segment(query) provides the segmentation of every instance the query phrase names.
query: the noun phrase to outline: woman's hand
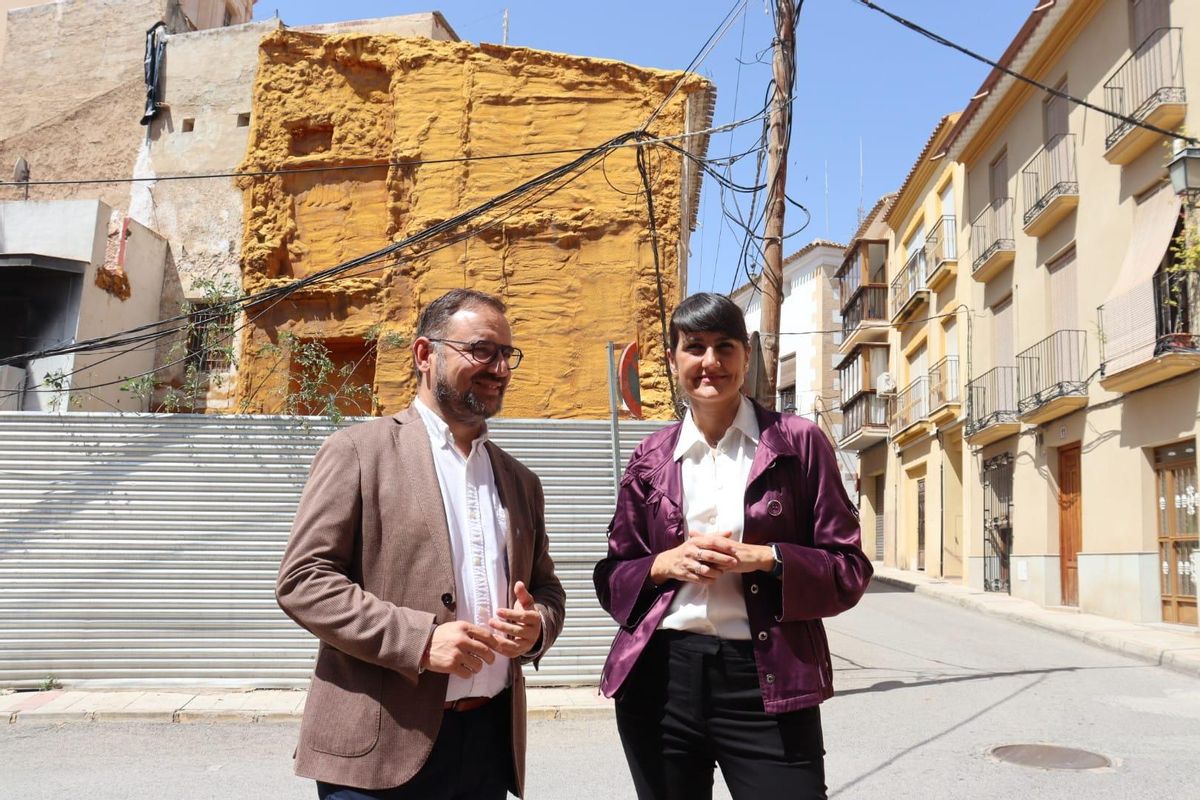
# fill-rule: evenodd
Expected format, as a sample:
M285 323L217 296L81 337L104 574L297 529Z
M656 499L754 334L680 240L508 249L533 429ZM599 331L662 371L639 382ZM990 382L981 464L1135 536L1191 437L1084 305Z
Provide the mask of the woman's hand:
M676 547L658 554L651 566L650 578L657 586L671 579L700 584L710 584L727 571L737 571L738 561L734 554L735 543L727 535L700 534L692 531L688 540Z
M774 552L771 546L747 544L732 540L732 532L723 532L715 535L710 535L703 538L719 540L724 546L721 551L734 557L737 562L733 565L728 567L723 571L735 573L746 573L755 571L770 572L774 569ZM698 537L694 532L691 536Z

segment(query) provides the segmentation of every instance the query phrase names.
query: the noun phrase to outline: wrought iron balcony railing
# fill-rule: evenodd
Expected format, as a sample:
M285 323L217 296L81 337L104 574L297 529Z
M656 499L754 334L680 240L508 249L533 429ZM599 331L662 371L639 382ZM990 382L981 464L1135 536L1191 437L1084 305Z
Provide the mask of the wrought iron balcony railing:
M929 370L930 386L930 411L935 410L944 406L960 402L960 396L958 362L958 356L947 356L934 364Z
M1086 357L1086 332L1079 330L1059 330L1016 356L1019 373L1019 389L1018 414L1025 414L1031 412L1050 401L1062 396L1085 394L1087 390Z
M862 324L872 322L883 324L887 321L887 298L888 286L880 284L866 284L849 300L842 313L842 326L844 338L848 336Z
M1055 198L1065 195L1078 195L1079 191L1075 155L1075 139L1073 134L1060 134L1052 139L1028 162L1022 172L1022 184L1025 204L1023 222L1027 226L1050 205Z
M945 215L938 220L930 230L927 236L926 245L927 260L929 271L937 270L943 263L957 261L956 222L954 215Z
M848 438L865 428L887 428L887 401L874 392L865 392L857 396L842 407L843 419L843 439Z
M897 394L896 403L896 408L891 431L894 435L929 417L929 378L927 374L917 378Z
M995 424L1017 422L1017 368L1013 366L999 366L970 381L967 386L969 409L966 432L969 435Z
M1104 85L1105 107L1129 119L1139 121L1145 120L1161 104L1187 102L1184 88L1182 30L1178 28L1160 28L1152 33L1116 71ZM1106 150L1111 148L1135 127L1133 123L1107 115Z
M1192 271L1169 270L1158 273L1149 281L1135 287L1127 293L1110 300L1098 309L1098 319L1100 327L1100 357L1103 374L1110 376L1165 354L1200 352L1200 274Z
M1011 198L1001 198L991 202L972 222L971 241L972 269L977 270L994 253L999 250L1011 250L1015 249L1012 221L1013 212Z
M914 295L926 290L926 252L922 247L911 254L904 268L891 283L892 316L900 312Z

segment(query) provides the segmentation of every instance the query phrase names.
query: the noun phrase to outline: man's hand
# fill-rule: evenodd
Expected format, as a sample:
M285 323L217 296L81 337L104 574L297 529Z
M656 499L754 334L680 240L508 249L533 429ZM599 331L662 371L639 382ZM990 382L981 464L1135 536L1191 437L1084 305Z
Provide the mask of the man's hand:
M469 678L483 669L484 665L494 663L495 657L493 650L498 650L497 637L487 628L461 621L438 624L433 631L430 647L421 664L424 669L435 672L451 674L461 678Z
M651 567L650 578L657 585L671 579L700 584L710 584L727 571L735 568L738 562L734 554L734 543L725 536L699 534L691 531L688 540L676 547L658 554Z
M529 652L541 637L541 615L536 609L534 600L523 581L517 581L514 587L515 609L497 609L497 616L488 621L494 632L495 650L502 655L511 658L516 658Z

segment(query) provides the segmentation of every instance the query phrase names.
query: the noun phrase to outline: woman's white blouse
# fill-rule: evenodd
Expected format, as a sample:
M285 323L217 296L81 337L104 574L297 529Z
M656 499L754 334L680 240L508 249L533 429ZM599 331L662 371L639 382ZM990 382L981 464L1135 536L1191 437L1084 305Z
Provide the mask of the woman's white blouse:
M689 413L684 419L673 457L682 467L683 509L688 532L709 534L729 532L735 541L741 541L743 532L745 490L760 434L757 418L751 400L743 397L736 417L716 447L710 447ZM659 628L707 634L727 639L747 640L751 637L740 574L726 574L710 584L681 583Z

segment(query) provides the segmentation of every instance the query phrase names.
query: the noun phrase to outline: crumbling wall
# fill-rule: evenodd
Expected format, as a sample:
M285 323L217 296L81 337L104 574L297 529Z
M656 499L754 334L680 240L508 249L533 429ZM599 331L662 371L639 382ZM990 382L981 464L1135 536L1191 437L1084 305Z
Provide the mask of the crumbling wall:
M469 162L460 157L589 147L642 126L681 76L612 62L517 48L381 36L327 36L280 30L262 40L245 171L290 171L241 179L246 212L243 257L243 286L250 294L285 284L424 230L574 158L573 152ZM508 302L516 343L527 355L510 389L504 414L522 417L595 418L609 413L605 342L638 340L642 353L642 399L651 417L670 416L670 392L664 372L656 278L645 203L633 148L626 148L535 202L476 219L477 234L464 239L462 228L403 254L252 309L239 380L240 408L267 413L280 410L288 379L275 347L285 331L299 338L339 341L372 336L379 328L409 340L422 305L451 288L466 286L496 293ZM681 157L660 145L646 153L652 172L663 287L668 313L680 298L678 248L687 220L681 220ZM416 390L407 347L380 348L376 354L374 382L382 414L407 405ZM683 133L688 95L709 91L707 82L691 75L654 121L652 135Z

